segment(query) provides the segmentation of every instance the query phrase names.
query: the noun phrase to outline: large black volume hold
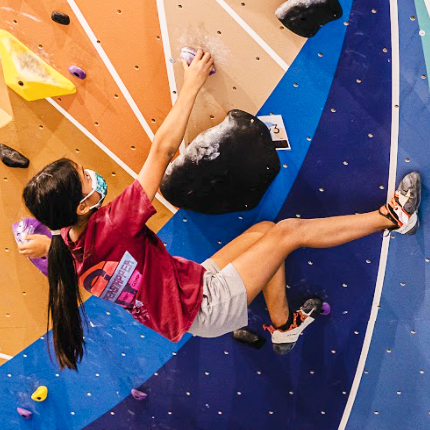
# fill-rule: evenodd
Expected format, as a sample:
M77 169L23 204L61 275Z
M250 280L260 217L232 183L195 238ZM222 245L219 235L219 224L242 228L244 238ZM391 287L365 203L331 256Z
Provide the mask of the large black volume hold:
M240 110L231 110L222 123L203 132L194 139L184 152L168 167L160 188L163 195L169 202L180 208L207 214L220 214L238 211L250 210L257 206L269 186L280 171L280 161L269 131L265 124L253 115Z
M296 34L300 36L308 38L312 37L318 32L321 27L330 22L339 19L343 14L342 8L338 0L288 0L279 7L275 13L277 17L282 23L287 28Z

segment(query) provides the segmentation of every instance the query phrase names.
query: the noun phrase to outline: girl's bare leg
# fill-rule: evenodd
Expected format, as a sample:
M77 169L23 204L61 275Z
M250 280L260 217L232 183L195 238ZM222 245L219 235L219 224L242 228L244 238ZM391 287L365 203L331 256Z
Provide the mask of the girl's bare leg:
M277 327L282 325L288 320L289 310L286 294L285 269L283 260L274 275L262 289L266 303L273 325ZM276 225L274 223L265 221L254 225L225 246L211 257L218 265L222 269L242 254L259 240Z
M248 304L254 299L259 292L263 290L277 273L289 254L296 249L301 247L320 248L327 248L337 246L382 230L393 227L393 223L381 215L377 210L366 214L342 216L318 219L289 219L281 221L268 231L257 241L237 256L232 262L244 281L248 297ZM285 292L285 280L282 287Z

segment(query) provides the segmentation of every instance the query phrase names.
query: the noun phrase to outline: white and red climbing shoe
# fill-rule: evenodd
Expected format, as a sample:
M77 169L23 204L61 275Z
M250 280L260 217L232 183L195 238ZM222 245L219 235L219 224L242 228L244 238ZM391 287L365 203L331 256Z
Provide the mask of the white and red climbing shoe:
M287 323L277 329L271 325L264 325L263 328L271 333L271 337L274 351L282 355L289 353L293 348L302 332L321 314L322 302L319 298L313 298L306 301L298 310L293 313L290 313Z
M395 225L392 230L396 231L397 233L411 235L415 234L419 226L418 211L421 200L421 179L419 173L415 172L411 172L403 178L394 194L394 196L391 200L379 209L379 213L394 223Z

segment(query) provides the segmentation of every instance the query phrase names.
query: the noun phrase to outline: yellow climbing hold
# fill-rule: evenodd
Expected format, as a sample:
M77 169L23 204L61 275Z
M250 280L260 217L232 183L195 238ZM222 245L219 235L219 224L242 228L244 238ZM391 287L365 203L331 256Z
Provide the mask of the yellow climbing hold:
M4 30L0 30L0 53L4 74L6 84L13 90L28 101L63 95L72 94L76 93L76 88L73 83L60 74L8 32Z
M31 395L32 400L40 402L44 401L47 397L48 393L48 388L45 386L41 386L37 388L37 390Z

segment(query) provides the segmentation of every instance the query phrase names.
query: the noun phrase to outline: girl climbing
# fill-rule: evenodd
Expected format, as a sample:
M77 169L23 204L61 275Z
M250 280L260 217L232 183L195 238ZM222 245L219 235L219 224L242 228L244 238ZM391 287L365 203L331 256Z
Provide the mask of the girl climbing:
M145 224L155 211L151 203L155 196L166 169L181 143L193 105L213 66L212 55L199 50L189 67L184 61L184 85L176 103L155 136L149 155L136 180L110 203L101 207L108 188L104 179L96 173L64 158L50 164L28 182L23 194L26 206L37 219L52 230L52 240L36 235L27 237L29 243L19 245L21 255L36 258L48 254L49 304L48 323L52 320L55 352L61 368L67 367L76 370L84 352L83 323L79 307L82 303L78 286L82 286L93 294L122 306L137 320L175 343L187 332L204 337L215 337L248 325L247 307L259 293L263 292L273 325L269 327L275 351L287 353L297 340L299 335L319 314L322 303L317 299L308 300L298 311L290 312L286 296L284 261L291 252L300 247L326 248L339 245L385 229L395 229L402 234L414 234L418 225L417 213L420 202L420 176L414 172L404 178L391 201L377 211L364 214L318 219L287 219L277 223L265 222L254 225L202 264L170 255L161 241Z

